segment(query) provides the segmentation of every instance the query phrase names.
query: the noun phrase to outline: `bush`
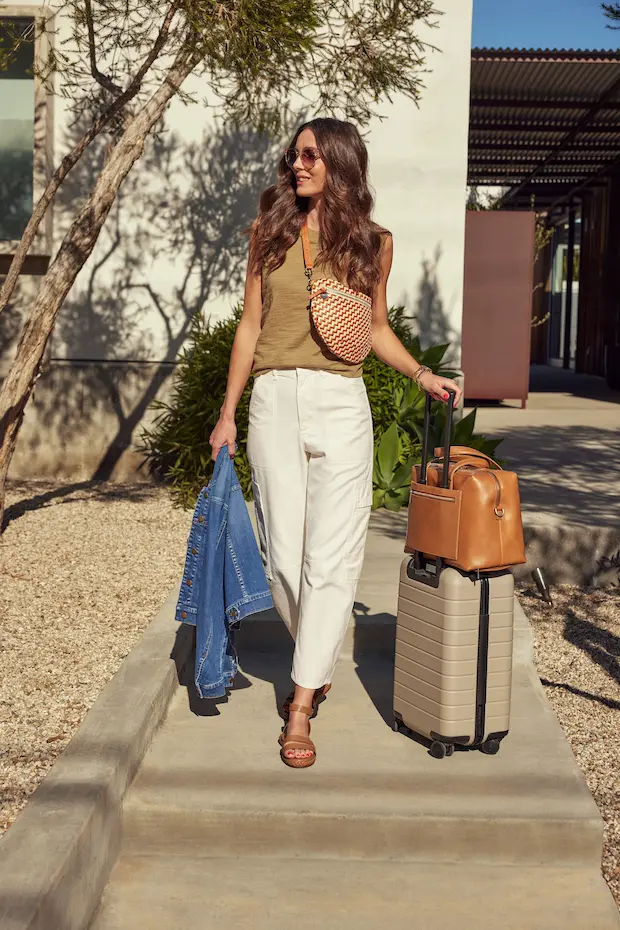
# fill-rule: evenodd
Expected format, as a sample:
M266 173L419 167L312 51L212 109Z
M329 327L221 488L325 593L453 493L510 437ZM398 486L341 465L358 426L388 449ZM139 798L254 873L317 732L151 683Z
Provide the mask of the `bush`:
M182 352L176 372L172 395L168 404L157 400L152 406L158 412L152 428L143 430L142 448L152 472L170 482L173 499L177 505L187 508L194 506L200 489L208 483L213 470L209 437L218 419L226 388L229 361L236 329L241 313L241 307L237 307L229 319L213 324L204 321L198 316L193 324L188 345ZM246 498L251 496L250 469L246 454L248 416L251 385L247 385L238 404L237 419L239 451L235 459L235 467Z
M372 354L364 363L364 375L372 408L375 434L375 446L373 508L384 507L397 512L408 500L412 467L421 460L425 399L426 395L413 381L385 365ZM449 345L434 346L422 351L418 336L413 336L404 309L399 307L389 310L390 324L405 346L418 361L444 377L454 377L456 373L443 367L443 360ZM501 440L490 440L474 433L476 409L453 426L452 440L454 444L470 446L492 457ZM445 422L445 405L436 401L432 408L431 434L430 450L442 445Z
M218 418L226 387L229 360L241 307L237 307L229 319L212 325L197 317L192 329L188 347L182 352L170 401L154 403L157 414L152 428L142 431L142 449L152 471L170 482L174 503L184 507L192 507L201 488L209 481L213 468L208 438ZM365 360L363 373L373 417L375 445L374 506L397 510L406 502L412 464L419 462L425 396L409 378L393 370L372 354ZM390 309L390 324L405 346L418 361L448 378L455 374L441 367L448 345L421 350L418 337L412 335L404 307ZM239 450L235 459L235 467L246 498L251 498L250 469L246 454L249 402L251 385L247 385L239 403L236 417ZM475 410L455 425L455 442L472 446L492 456L498 443L474 434ZM433 442L440 444L445 414L442 403L437 402L433 409Z

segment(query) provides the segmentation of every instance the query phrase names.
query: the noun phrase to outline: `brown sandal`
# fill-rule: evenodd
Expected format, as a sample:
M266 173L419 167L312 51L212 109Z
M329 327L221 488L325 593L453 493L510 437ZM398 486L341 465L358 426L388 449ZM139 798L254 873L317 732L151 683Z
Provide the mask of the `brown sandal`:
M280 755L282 760L287 766L295 768L304 768L312 766L316 760L316 748L314 744L308 737L302 736L295 736L287 737L287 726L285 726L278 740L281 746L281 750ZM296 704L291 704L289 710L295 712L300 712L305 714L310 718L312 717L313 709L304 705ZM308 750L312 752L311 756L300 758L293 756L288 758L284 753L295 750Z
M314 719L317 715L319 706L326 698L327 694L331 688L331 682L315 690L312 703L312 713L310 719ZM281 715L283 720L288 721L290 706L294 699L294 692L291 692L284 703L282 707Z

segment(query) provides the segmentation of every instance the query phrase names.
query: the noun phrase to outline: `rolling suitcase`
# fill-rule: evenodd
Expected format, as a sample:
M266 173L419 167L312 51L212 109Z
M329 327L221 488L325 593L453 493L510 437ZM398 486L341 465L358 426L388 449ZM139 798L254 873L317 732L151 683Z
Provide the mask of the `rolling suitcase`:
M487 754L495 754L509 729L511 694L514 611L514 580L511 572L467 573L443 565L441 560L417 554L404 560L401 567L396 634L394 688L394 730L411 730L431 740L431 754L437 758L452 755L456 745L480 749Z

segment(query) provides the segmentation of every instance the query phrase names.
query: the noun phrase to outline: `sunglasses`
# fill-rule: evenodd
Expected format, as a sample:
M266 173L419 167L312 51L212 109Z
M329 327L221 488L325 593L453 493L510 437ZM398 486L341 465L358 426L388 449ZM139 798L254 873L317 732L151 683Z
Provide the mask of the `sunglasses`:
M315 164L316 160L322 158L317 149L306 147L300 151L295 148L289 148L284 151L284 158L287 166L292 169L298 158L301 160L302 167L307 170L311 169Z

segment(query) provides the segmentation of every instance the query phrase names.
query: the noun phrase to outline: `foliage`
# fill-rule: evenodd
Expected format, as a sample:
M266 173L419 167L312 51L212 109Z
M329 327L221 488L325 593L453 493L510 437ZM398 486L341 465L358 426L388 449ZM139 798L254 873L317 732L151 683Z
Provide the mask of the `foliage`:
M487 190L482 189L476 185L472 185L469 189L466 205L466 209L470 211L484 211L497 210L501 210L504 192L492 194Z
M384 507L389 510L398 511L406 502L408 497L411 479L411 473L414 461L412 456L406 454L407 444L403 434L398 428L398 423L394 421L375 446L375 451L373 475L373 509Z
M197 319L193 327L189 346L181 356L170 401L154 403L157 414L153 427L142 432L142 449L152 471L170 482L173 498L179 506L192 507L200 490L208 481L213 469L208 439L217 420L225 391L230 353L241 308L238 307L230 319L212 325ZM406 502L412 465L420 461L425 395L410 379L388 367L375 356L371 354L364 363L364 375L374 422L375 448L373 506L397 510ZM446 377L452 377L456 374L442 366L448 345L434 346L422 351L417 335L413 336L403 307L391 308L389 315L391 326L406 347L418 361ZM250 472L246 451L250 389L249 385L243 394L237 410L238 447L235 465L246 498L251 496ZM475 410L454 426L454 442L470 446L493 456L498 443L474 434ZM441 402L433 404L432 447L441 445L445 421L445 408Z
M35 73L50 94L58 92L64 97L63 108L73 126L85 120L86 130L51 173L0 285L0 314L7 307L39 228L67 177L87 152L96 166L87 188L80 192L67 216L67 232L63 235L31 306L13 363L0 388L0 529L3 524L5 482L27 405L37 379L60 308L92 252L122 184L144 152L147 140L161 135L165 113L173 97L190 104L199 92L225 125L252 127L279 140L301 116L291 106L311 108L365 125L395 93L417 102L421 96L424 59L429 45L419 37L419 24L434 25L439 14L431 0L366 0L361 4L343 0L110 0L95 4L90 0L53 0L52 4L35 10L35 30L18 25L0 49L0 70L9 68L38 33L40 61L35 62ZM97 161L90 146L100 135L107 143L105 159ZM66 38L55 42L56 28ZM192 75L194 94L186 89Z
M386 430L375 438L375 454L373 476L373 508L384 507L389 510L397 511L408 502L412 468L421 461L425 404L426 396L413 381L406 379L405 387L398 385L393 391L392 421ZM501 440L492 440L474 433L477 410L473 410L453 425L452 444L466 445L493 457ZM431 409L431 415L429 451L442 446L444 437L447 410L442 402L433 402ZM441 365L447 346L437 346L418 354L419 361L448 378L454 374L443 369Z
M156 401L151 407L158 412L152 427L142 431L142 449L152 472L170 482L175 503L184 507L192 507L200 490L209 481L213 468L209 437L219 417L219 412L225 393L230 355L241 308L237 307L229 319L213 324L206 322L198 315L193 325L188 346L182 353L176 373L172 395L169 402ZM245 495L248 499L251 493L250 472L246 454L247 429L251 388L247 386L241 398L237 413L238 442L239 450L235 458L235 467Z
M551 242L553 238L553 229L547 226L545 219L541 214L537 214L535 222L534 255L534 268L536 274L539 259L541 255ZM536 328L545 324L551 316L550 312L546 312L542 317L534 316L531 322L531 327ZM533 287L533 294L544 287L544 282L540 281Z
M613 3L602 3L602 8L606 17L614 23L620 23L620 2L615 2ZM608 28L613 29L620 29L620 25L616 25L608 24Z

